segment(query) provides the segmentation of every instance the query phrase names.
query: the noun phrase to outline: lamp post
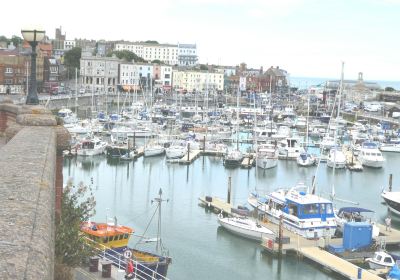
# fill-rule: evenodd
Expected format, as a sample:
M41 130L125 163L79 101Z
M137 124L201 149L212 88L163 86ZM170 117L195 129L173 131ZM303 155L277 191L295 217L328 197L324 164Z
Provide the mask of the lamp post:
M28 91L28 95L26 99L26 104L29 105L35 105L39 104L39 101L37 93L36 67L36 47L38 43L39 42L43 39L45 35L45 31L33 29L34 30L21 30L22 35L25 40L29 43L32 48L31 59L31 74L29 87Z

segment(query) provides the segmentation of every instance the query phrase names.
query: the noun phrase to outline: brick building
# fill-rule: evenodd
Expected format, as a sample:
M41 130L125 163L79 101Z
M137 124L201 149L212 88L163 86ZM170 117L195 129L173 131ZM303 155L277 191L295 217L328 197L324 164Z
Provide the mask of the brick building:
M15 50L0 50L0 94L12 94L21 93L25 92L26 84L27 70L29 76L30 56L24 55Z

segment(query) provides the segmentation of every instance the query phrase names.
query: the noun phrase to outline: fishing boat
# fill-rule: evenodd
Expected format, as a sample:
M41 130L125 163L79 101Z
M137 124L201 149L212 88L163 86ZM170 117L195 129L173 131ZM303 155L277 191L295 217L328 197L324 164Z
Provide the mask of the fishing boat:
M371 269L376 269L389 268L393 267L396 263L396 260L400 257L392 255L382 250L374 253L374 255L372 258L368 258L365 260L368 264Z
M275 235L273 231L264 226L260 224L256 221L247 217L223 217L221 213L218 217L218 221L221 226L227 230L235 234L252 240L261 241L263 237L271 237Z
M266 216L267 219L276 224L279 224L282 215L284 225L287 229L300 235L306 238L311 238L311 239L329 236L334 236L337 226L332 203L330 200L324 198L308 192L308 187L301 183L294 187L287 189L279 189L264 196L260 196L256 193L252 193L248 199L248 203Z
M151 280L158 279L165 279L171 259L162 244L161 239L161 204L163 201L161 188L158 195L160 196L154 199L157 204L155 211L159 213L158 228L158 233L156 238L147 240L150 242L157 242L156 253L129 247L128 243L131 236L135 232L133 228L118 224L115 217L113 222L99 223L88 221L82 223L80 229L86 238L89 245L101 252L100 256L104 257L118 266L126 261L127 256L132 259L136 267L135 272L135 279ZM143 234L139 240L143 240Z
M384 165L385 160L376 143L369 141L365 141L367 142L362 143L362 146L360 152L358 156L358 159L363 166L371 167L376 168L380 168Z
M239 150L229 150L225 156L224 159L224 165L228 167L239 167L243 159L243 155L241 151Z
M304 148L299 145L299 139L297 138L289 137L287 138L282 140L278 142L278 144L279 156L286 159L297 159L300 154L304 152Z

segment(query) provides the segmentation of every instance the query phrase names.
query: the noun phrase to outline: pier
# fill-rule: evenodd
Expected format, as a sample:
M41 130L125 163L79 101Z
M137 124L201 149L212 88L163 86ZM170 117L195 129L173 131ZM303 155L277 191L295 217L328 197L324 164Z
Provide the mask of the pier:
M206 197L200 197L199 200L202 205L213 210L213 212L218 214L219 213L223 212L223 214L230 216L234 215L231 210L233 206L232 204L228 203L221 199L216 197L204 196Z
M356 157L353 152L354 151L351 151L349 146L347 145L343 145L343 149L342 150L346 158L346 167L351 171L361 171L363 170L363 166L362 165Z

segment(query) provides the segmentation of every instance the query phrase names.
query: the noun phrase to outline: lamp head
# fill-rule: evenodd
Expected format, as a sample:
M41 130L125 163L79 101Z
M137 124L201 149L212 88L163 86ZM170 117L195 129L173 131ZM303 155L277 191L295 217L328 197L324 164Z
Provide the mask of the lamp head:
M27 28L21 30L21 33L24 39L29 42L39 42L44 39L45 33L45 31L41 28Z

